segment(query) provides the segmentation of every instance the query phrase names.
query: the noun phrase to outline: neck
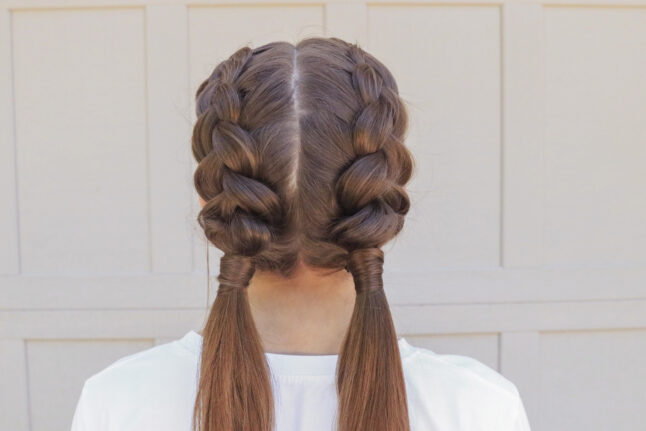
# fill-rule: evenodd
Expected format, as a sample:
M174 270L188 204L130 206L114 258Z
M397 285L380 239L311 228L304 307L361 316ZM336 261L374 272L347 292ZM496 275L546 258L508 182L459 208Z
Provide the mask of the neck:
M272 272L256 271L247 290L251 311L266 352L300 354L338 354L352 315L356 293L352 275L344 270L333 271L312 268L301 264L291 278L284 278Z

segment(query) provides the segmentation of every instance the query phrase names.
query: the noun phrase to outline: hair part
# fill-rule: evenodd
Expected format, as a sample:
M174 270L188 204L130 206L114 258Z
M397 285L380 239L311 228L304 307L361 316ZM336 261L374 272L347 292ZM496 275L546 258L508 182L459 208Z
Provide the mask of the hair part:
M219 64L196 92L196 117L191 146L198 165L194 175L194 186L205 203L197 218L209 241L225 253L220 262L219 287L204 329L199 381L193 417L195 431L272 431L275 419L269 369L259 335L250 312L246 289L256 269L274 271L289 277L300 261L312 267L344 269L352 274L357 294L351 321L342 345L337 365L338 431L409 431L406 389L397 338L382 281L384 255L381 247L400 232L411 203L404 187L413 173L414 161L404 142L409 118L392 74L382 63L358 46L337 38L309 37L295 45L285 42L272 42L257 48L243 47Z

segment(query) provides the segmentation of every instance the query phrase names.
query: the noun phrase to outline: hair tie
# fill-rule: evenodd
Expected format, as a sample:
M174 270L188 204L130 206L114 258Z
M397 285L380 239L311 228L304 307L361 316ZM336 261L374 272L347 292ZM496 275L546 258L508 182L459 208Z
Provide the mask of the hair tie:
M383 289L382 272L383 274L384 253L380 248L374 247L369 248L362 248L353 250L349 254L346 268L353 276L355 284L355 288L358 293Z
M224 286L236 289L243 289L248 286L255 271L255 264L252 257L242 255L226 254L220 258L220 272L217 278L221 287Z

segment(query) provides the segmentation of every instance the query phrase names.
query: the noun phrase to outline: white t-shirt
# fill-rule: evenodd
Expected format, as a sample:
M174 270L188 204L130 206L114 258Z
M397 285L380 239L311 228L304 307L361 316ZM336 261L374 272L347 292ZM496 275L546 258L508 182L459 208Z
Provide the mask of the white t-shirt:
M71 431L190 431L202 341L202 336L192 329L181 338L121 358L85 380L73 418ZM496 371L471 357L459 355L439 354L428 349L412 346L401 336L399 343L406 385L411 431L531 431L524 406L516 386ZM338 355L305 355L265 353L271 371L276 413L276 431L332 431L337 407L337 397L335 389L335 369Z

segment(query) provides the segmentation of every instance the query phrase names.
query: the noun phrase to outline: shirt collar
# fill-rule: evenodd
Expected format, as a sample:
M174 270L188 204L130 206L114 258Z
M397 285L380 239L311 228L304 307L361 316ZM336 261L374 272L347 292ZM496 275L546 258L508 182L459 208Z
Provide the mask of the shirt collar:
M272 374L280 376L324 376L333 377L336 373L336 367L338 360L338 354L319 355L297 354L287 354L264 352ZM194 330L189 330L178 342L192 353L200 357L202 345L203 340L201 335ZM408 343L404 337L398 337L398 344L402 360L414 352L414 347Z

